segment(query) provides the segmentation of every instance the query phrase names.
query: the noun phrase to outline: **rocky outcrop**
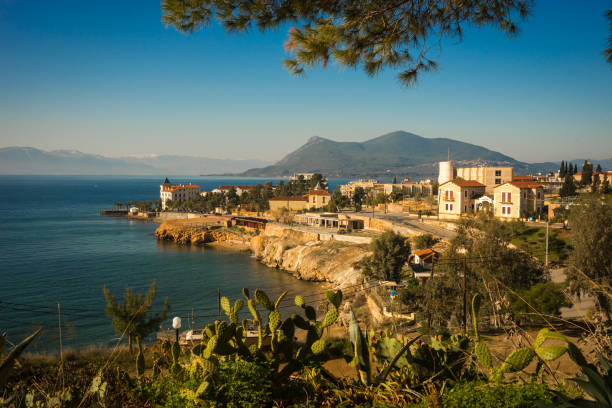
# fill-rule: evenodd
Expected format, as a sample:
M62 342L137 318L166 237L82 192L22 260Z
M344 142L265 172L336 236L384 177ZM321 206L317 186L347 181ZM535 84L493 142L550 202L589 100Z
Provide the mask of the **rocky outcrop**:
M251 239L251 249L256 257L267 266L279 268L290 272L299 279L328 282L340 287L352 285L362 282L363 274L354 265L370 252L367 245L357 245L334 241L309 241L305 242L295 237L293 233L289 233L284 236L271 236L263 234Z
M181 223L169 221L161 224L156 230L154 234L158 240L172 241L178 244L183 245L187 244L200 245L215 243L225 243L229 245L233 245L242 249L248 248L248 241L250 237L247 233L243 233L239 231L230 230L226 228L203 225L196 223Z

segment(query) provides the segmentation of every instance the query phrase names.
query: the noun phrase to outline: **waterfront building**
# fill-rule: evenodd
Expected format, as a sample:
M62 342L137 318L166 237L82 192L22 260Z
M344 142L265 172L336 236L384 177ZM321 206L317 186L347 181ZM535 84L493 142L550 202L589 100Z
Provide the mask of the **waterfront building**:
M512 181L495 187L494 192L494 215L503 219L513 219L526 218L541 212L544 206L544 189L541 184L533 181Z
M180 184L174 185L166 178L164 182L160 186L160 199L162 208L164 211L167 207L167 202L170 201L181 200L186 201L199 196L200 192L200 185L195 185L190 182L189 184Z
M440 218L458 218L467 213L476 211L478 201L485 193L485 185L479 182L471 180L451 180L439 186L438 202L439 200L438 213Z
M400 183L380 182L374 179L370 179L368 180L360 180L347 183L339 186L342 195L352 199L355 189L359 187L363 188L366 191L373 191L377 195L382 194L389 195L394 192L401 191L414 195L414 194L431 195L433 194L433 187L430 181L424 181L414 182L409 179L405 179Z
M345 214L335 213L305 213L295 215L294 219L296 223L313 227L322 228L330 228L340 230L345 230L350 231L364 228L364 223L363 219L353 218Z

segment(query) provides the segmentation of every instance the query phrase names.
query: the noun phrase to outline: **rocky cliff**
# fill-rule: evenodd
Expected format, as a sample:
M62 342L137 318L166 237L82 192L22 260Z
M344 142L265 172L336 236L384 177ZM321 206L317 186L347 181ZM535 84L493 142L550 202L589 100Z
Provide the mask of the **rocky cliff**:
M318 233L305 232L269 223L265 230L259 233L238 228L228 228L207 224L202 220L173 220L162 223L155 232L156 239L171 241L181 244L203 245L208 244L218 244L238 249L250 249L259 261L268 266L277 268L290 272L298 279L328 282L340 288L363 282L363 275L354 265L370 253L368 244L358 244L329 240L321 241Z
M355 264L370 253L368 245L359 245L331 240L321 241L314 239L313 234L270 226L261 234L251 239L250 244L251 249L258 260L268 266L282 269L290 272L299 279L328 282L340 287L352 285L362 282L363 278L361 271L355 268Z
M154 234L157 239L175 242L180 245L189 244L197 245L212 244L223 244L241 249L248 249L248 244L252 234L235 229L231 229L203 224L199 222L180 222L186 220L175 220L162 223L156 230Z

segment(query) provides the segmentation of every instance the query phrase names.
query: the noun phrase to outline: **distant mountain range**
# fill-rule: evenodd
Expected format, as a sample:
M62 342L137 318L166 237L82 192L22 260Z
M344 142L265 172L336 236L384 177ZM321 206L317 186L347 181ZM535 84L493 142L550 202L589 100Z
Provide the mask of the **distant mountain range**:
M438 162L447 160L449 152L456 167L468 167L484 165L515 167L515 174L524 174L559 170L559 163L550 162L540 163L525 163L503 154L472 144L446 138L426 138L403 131L397 131L363 142L338 142L319 137L311 137L306 144L286 156L276 164L262 168L251 169L243 173L244 176L285 176L298 172L320 172L328 176L341 178L402 176L419 177L433 177L438 175ZM610 168L612 164L612 159L600 161L603 167ZM579 162L574 160L580 168L584 160Z
M224 175L266 177L285 177L297 172L320 172L331 178L354 178L371 177L375 178L406 177L420 178L437 177L439 161L446 161L449 153L456 167L491 166L513 166L517 175L559 170L560 162L526 163L484 147L447 138L426 138L403 131L397 131L363 142L338 142L316 136L309 139L304 145L274 164L259 160L216 159L203 157L160 155L156 156L111 158L68 150L45 151L29 147L14 147L0 148L0 174L158 175ZM589 160L607 170L612 170L612 158L601 160ZM581 169L585 159L569 160Z
M0 149L0 174L25 174L74 175L78 174L87 175L188 175L234 173L240 172L255 167L268 166L269 162L258 160L217 159L202 157L163 155L143 157L133 157L111 158L74 151L65 150L45 151L30 147L7 147Z

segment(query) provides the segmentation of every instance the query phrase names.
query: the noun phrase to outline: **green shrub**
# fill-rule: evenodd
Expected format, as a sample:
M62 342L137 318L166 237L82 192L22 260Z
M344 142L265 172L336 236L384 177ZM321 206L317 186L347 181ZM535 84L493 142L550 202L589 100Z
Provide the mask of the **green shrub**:
M493 385L488 383L476 382L468 382L457 385L443 395L442 401L445 408L470 408L474 407L485 408L527 408L536 407L536 401L542 401L551 402L553 394L545 384L517 384ZM425 402L421 402L417 407L427 407Z

